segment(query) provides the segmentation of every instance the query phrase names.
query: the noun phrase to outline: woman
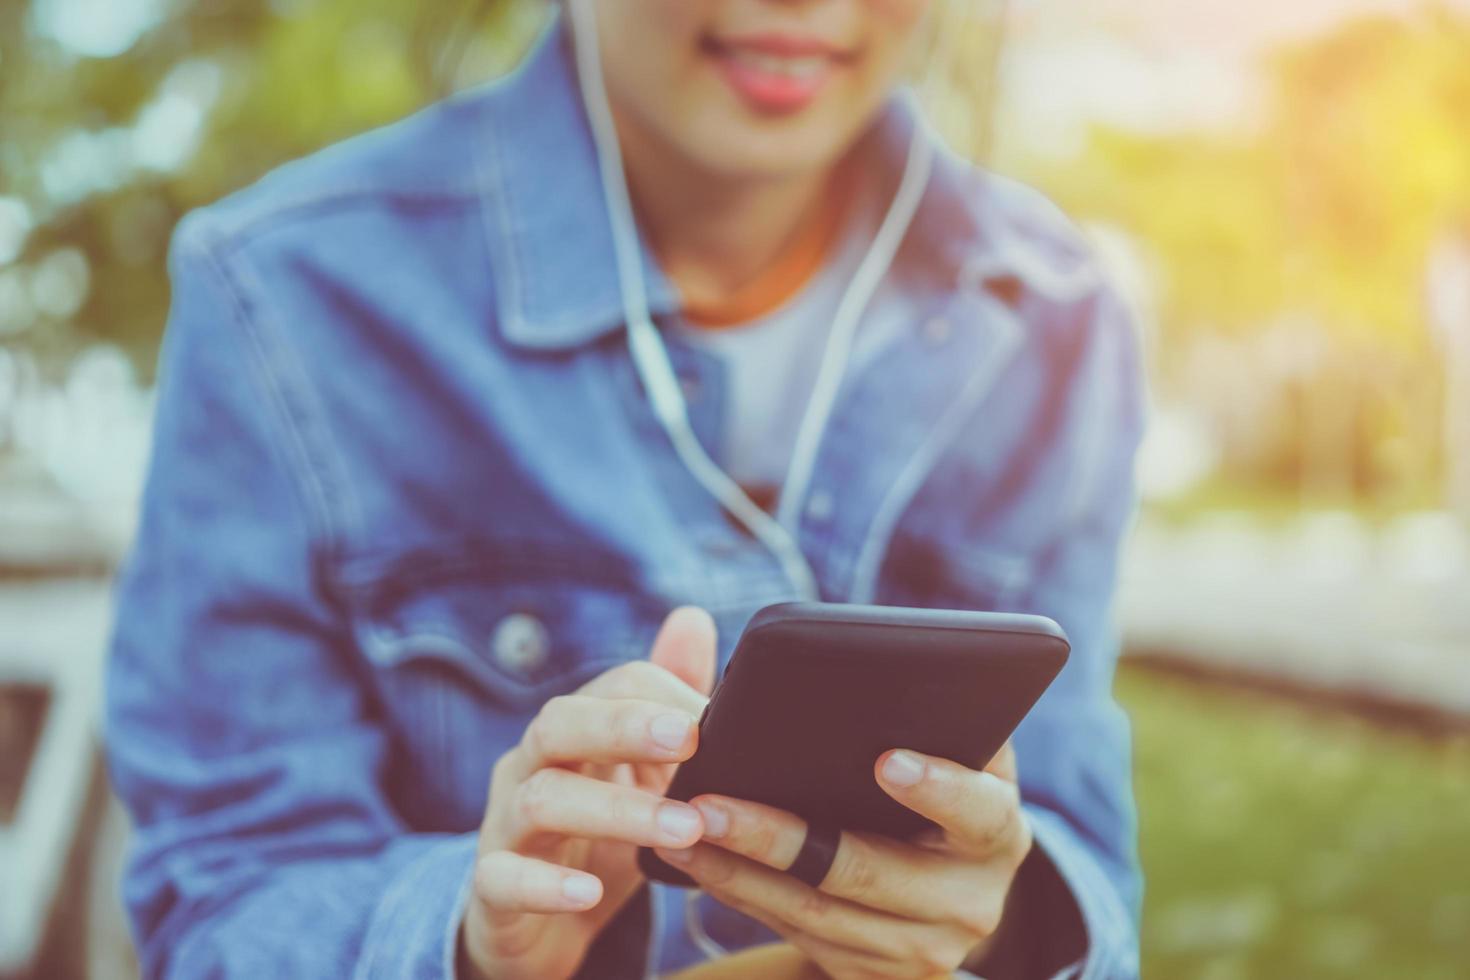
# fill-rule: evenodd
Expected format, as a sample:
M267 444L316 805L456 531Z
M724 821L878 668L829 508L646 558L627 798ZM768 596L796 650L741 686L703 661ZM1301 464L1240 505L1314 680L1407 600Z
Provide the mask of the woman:
M173 309L165 346L155 450L139 539L122 586L108 702L112 772L139 828L126 888L148 976L629 977L662 972L779 936L833 977L919 977L968 968L992 976L1136 974L1136 874L1126 724L1109 694L1113 651L1106 621L1118 540L1132 506L1131 460L1140 429L1139 379L1128 323L1071 230L1033 193L976 172L935 146L898 84L924 33L928 0L600 0L564 9L514 76L292 165L184 221L172 249ZM943 828L932 839L901 845L847 833L819 889L784 874L806 832L797 818L734 800L664 801L671 765L693 753L704 696L746 618L768 602L796 598L1035 611L1059 619L1074 640L1073 662L985 773L894 747L874 764L881 787ZM633 863L637 845L654 845L701 883L701 893L646 885Z

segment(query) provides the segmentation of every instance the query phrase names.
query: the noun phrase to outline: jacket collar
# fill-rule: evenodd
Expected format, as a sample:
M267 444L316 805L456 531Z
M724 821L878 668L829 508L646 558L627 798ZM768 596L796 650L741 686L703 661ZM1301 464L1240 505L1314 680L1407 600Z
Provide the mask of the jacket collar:
M572 57L570 33L556 14L527 57L511 74L489 85L483 95L489 130L475 138L484 219L500 329L506 341L525 348L559 350L584 344L623 326L623 310L617 277L613 242L591 131L580 99ZM645 243L644 267L650 311L655 317L677 309L677 297Z
M522 64L510 75L467 97L481 100L489 120L488 131L474 139L500 331L508 342L524 348L554 351L586 344L623 327L623 308L617 279L613 241L590 128L578 91L569 32L562 17L555 15ZM941 146L929 187L895 265L939 287L952 287L963 279L991 281L1021 278L1032 257L1015 242L997 235L1007 226L984 204L990 180L947 151L935 134L927 134ZM900 176L913 127L927 125L909 97L893 98L857 149L872 161L872 172L888 190L880 199L889 200ZM656 317L676 312L679 298L645 242L643 261L650 311Z

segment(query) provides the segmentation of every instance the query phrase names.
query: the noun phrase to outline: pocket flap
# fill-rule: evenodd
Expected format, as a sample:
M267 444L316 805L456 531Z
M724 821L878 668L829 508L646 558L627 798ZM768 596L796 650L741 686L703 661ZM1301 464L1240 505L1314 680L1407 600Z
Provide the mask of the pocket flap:
M350 590L354 630L364 655L381 670L446 671L463 677L507 704L526 705L575 687L617 663L646 657L663 612L660 604L626 581L566 573L550 575L543 569L492 568L446 562L437 566L418 564L412 576L388 575Z

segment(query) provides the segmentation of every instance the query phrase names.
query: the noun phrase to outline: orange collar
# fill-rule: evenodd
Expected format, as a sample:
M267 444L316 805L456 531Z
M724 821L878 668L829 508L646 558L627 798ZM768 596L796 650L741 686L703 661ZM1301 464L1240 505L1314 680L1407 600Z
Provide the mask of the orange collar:
M819 212L801 227L772 263L752 280L717 302L696 304L685 301L683 313L689 324L698 328L719 329L738 326L773 312L798 293L812 278L821 267L837 237L849 198L847 182L839 175L824 197Z

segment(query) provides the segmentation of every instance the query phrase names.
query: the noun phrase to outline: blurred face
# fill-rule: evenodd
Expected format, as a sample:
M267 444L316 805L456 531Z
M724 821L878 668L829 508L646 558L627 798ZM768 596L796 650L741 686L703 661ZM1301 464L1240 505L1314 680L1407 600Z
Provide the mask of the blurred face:
M874 115L901 75L930 0L592 0L596 5L605 79L620 128L634 126L640 138L653 140L711 173L734 178L784 177L808 173L833 164Z

